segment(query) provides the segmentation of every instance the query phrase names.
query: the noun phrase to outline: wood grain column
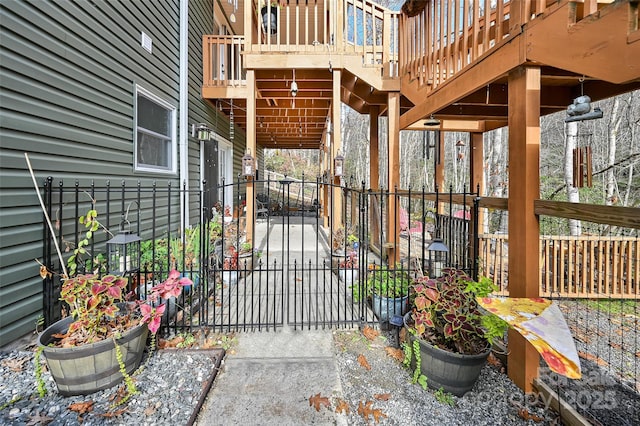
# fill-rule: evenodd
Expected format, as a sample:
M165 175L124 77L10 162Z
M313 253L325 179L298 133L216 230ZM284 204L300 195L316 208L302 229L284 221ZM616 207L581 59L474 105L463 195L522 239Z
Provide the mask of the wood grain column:
M390 92L388 96L388 188L391 193L395 195L395 191L399 189L400 179L400 139L399 130L400 94L397 92ZM387 249L388 261L388 265L395 265L400 259L400 249L395 247L400 241L399 205L397 205L396 196L390 196L387 205L387 228L386 233L388 242L395 243L392 247Z
M341 69L333 69L333 85L332 102L331 106L332 112L333 133L332 131L333 140L331 144L330 169L334 175L334 160L341 148ZM340 177L334 177L333 181L334 185L331 198L332 208L332 213L331 222L334 230L343 225L342 210L342 191L340 187L341 181Z
M509 195L508 199L509 231L508 277L510 297L539 297L539 261L540 257L539 240L539 219L534 213L534 200L539 199L540 107L540 68L522 66L509 73L508 82L509 176ZM510 378L522 389L527 392L532 391L532 381L538 375L539 357L537 351L519 333L509 330L509 342L508 373Z
M246 112L247 116L246 133L246 149L250 151L252 157L257 160L256 139L256 102L255 98L256 94L255 89L256 89L255 70L247 70L246 80L247 84L247 99ZM246 237L248 242L253 242L254 209L255 201L254 177L248 177L246 192Z
M375 192L379 191L379 128L378 123L380 108L376 105L370 106L370 133L369 137L370 141L369 148L370 172L369 187ZM378 247L382 247L381 236L381 232L379 220L379 215L376 214L376 210L372 208L369 211L370 233L373 246ZM380 200L372 199L368 202L377 202Z
M483 146L483 133L474 132L470 134L470 159L469 163L470 169L470 191L474 192L479 189L479 194L484 195L484 172L483 167L484 163ZM472 216L477 215L478 230L473 228L474 222L471 220L470 227L470 236L480 233L480 229L482 229L484 210L480 208L478 212L473 211L471 212ZM475 246L471 244L471 259L477 259L478 253L474 252Z

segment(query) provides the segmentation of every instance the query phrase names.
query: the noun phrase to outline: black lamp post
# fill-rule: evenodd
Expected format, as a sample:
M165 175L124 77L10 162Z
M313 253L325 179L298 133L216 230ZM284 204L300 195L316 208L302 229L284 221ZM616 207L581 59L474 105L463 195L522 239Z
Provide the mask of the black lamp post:
M441 276L442 270L444 263L444 256L449 250L447 246L441 238L435 237L426 249L429 251L430 263L430 275L435 278Z

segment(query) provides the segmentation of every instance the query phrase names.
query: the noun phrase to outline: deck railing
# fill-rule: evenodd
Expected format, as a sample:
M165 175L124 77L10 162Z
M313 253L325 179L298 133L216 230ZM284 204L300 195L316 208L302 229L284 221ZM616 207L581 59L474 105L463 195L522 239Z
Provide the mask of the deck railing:
M276 13L276 28L272 28L271 20L266 20L267 26L263 25L261 12L255 2L251 12L253 28L249 29L251 36L246 35L227 36L203 35L203 86L246 86L245 77L244 53L258 52L319 54L326 56L328 66L332 63L332 59L344 54L358 55L362 57L361 66L378 68L383 78L398 77L398 56L399 12L393 12L369 0L342 0L330 1L308 0L288 0L277 6L267 2L266 13Z
M640 238L636 237L568 236L540 236L540 245L541 266L540 275L540 297L598 298L629 299L640 299ZM500 289L500 294L508 296L508 236L495 234L480 235L479 265L481 273L493 279Z

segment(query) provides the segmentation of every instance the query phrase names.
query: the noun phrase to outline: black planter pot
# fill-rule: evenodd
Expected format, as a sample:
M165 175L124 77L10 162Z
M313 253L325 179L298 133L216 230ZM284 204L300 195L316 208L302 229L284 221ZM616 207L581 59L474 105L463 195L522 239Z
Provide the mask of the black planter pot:
M270 35L275 35L277 32L277 6L271 6L270 13L268 6L264 6L261 10L262 21L263 31Z
M441 388L445 391L457 396L462 396L467 392L472 389L477 380L491 350L489 346L484 353L473 355L460 354L447 351L436 347L424 340L416 337L410 333L407 333L409 344L413 344L413 341L417 339L420 347L421 365L421 373L427 377L427 385L432 389L437 390ZM404 326L408 329L407 321L411 313L407 313L404 317ZM412 359L412 368L415 368L415 356Z
M38 339L38 344L44 347L43 351L50 371L58 388L59 393L65 396L76 395L84 395L112 387L122 381L124 377L120 371L113 340L109 339L90 344L67 348L47 346L55 340L52 335L66 332L73 321L73 317L67 317L51 325L41 333ZM117 342L123 357L127 373L132 373L140 364L145 347L149 329L146 324L140 324L123 334Z

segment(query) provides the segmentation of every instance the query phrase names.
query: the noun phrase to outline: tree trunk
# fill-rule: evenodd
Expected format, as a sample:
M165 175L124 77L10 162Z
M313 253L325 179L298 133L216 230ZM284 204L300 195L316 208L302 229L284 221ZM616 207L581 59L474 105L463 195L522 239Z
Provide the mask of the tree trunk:
M612 205L617 204L619 196L617 192L617 184L614 165L616 156L617 140L617 136L622 118L618 111L619 107L619 98L616 97L613 104L608 137L609 142L608 149L608 155L607 166L611 167L607 174L606 191L606 205Z
M574 149L577 148L578 130L578 122L570 122L565 124L565 161L564 174L567 191L567 199L569 202L578 203L580 202L578 188L574 186L573 178L574 170L573 155L574 157ZM569 219L570 234L573 236L581 236L581 223L579 220Z

